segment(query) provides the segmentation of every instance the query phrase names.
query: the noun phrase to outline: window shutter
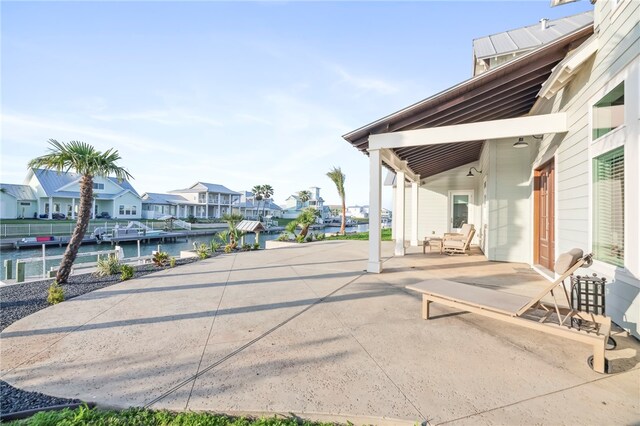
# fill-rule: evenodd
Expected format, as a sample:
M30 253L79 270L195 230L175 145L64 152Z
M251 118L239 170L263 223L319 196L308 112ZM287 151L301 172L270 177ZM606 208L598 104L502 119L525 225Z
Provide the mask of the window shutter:
M596 259L619 266L624 266L624 147L620 147L594 159L594 194L593 249Z

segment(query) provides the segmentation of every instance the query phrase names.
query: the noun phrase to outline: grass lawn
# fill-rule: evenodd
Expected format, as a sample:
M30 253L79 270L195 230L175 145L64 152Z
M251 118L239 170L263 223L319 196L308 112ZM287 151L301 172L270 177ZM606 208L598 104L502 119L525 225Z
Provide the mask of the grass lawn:
M360 232L362 233L357 233L327 237L326 240L369 240L369 232ZM392 241L391 234L391 228L386 228L382 229L382 233L381 238L382 241Z
M79 425L104 425L114 426L119 425L170 426L280 426L326 426L335 425L332 423L324 423L312 422L294 418L255 418L231 417L223 415L207 413L185 412L177 413L163 410L159 411L134 408L121 411L108 411L88 408L84 406L73 410L66 409L61 411L41 412L27 419L14 421L6 424L15 425L53 426L58 425L72 426Z

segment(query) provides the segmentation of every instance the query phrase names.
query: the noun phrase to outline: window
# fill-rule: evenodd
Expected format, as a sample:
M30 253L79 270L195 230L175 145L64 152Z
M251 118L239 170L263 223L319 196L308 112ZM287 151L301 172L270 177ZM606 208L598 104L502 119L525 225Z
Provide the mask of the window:
M594 202L593 209L594 213L593 228L593 251L596 259L618 266L624 266L624 147L620 147L593 159L594 192L593 197Z
M133 205L135 206L132 206L131 213L133 215L137 215L137 206Z
M20 202L20 205L23 206L29 206L32 204L29 202Z
M104 184L102 183L98 183L94 182L93 185L93 189L98 190L103 190L104 188Z
M125 215L131 215L131 208L130 206L126 206L125 213Z
M119 208L119 213L120 215L124 215L125 213L125 209L124 205L120 205Z
M53 211L57 213L60 213L60 204L58 203L54 203L54 209Z
M619 127L624 123L624 82L622 82L606 95L598 102L593 107L593 123L592 136L593 140L601 137Z

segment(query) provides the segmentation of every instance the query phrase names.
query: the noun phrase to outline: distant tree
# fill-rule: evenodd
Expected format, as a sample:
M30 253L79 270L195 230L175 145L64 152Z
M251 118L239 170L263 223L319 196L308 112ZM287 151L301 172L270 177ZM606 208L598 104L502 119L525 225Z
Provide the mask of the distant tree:
M252 188L251 192L253 193L254 199L254 200L257 204L256 205L257 213L259 216L260 206L260 201L264 199L264 194L263 185L256 185Z
M113 175L121 181L132 177L126 169L115 164L121 158L117 150L109 149L104 152L98 151L91 145L81 141L59 142L50 138L50 153L31 160L28 164L28 168L43 168L63 173L74 170L82 176L80 180L80 201L76 224L75 228L64 254L56 276L56 282L60 283L66 283L80 246L90 221L93 196L93 178L97 176L106 177Z
M302 203L303 204L310 200L312 196L311 192L308 190L302 190L297 193L299 199Z
M274 190L272 186L268 184L264 184L266 185L262 185L263 204L262 215L263 217L265 212L266 204L274 194Z
M342 206L342 216L340 232L341 235L345 235L346 219L346 204L344 184L346 177L339 167L337 168L334 166L332 170L326 174L333 181L336 186L338 193L341 198Z

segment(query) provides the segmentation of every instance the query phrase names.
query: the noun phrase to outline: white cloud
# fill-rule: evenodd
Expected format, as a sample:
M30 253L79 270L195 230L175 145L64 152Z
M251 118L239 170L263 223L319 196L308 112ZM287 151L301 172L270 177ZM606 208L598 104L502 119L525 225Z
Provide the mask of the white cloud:
M203 124L208 126L219 127L224 125L219 121L203 115L176 109L169 110L151 110L125 113L115 114L94 114L89 116L96 120L108 122L123 121L146 121L159 124L177 126L193 124Z
M341 78L341 82L349 85L363 92L373 92L384 95L388 95L396 93L400 90L397 84L378 78L366 76L358 76L349 72L341 66L337 65L332 65L328 67Z

